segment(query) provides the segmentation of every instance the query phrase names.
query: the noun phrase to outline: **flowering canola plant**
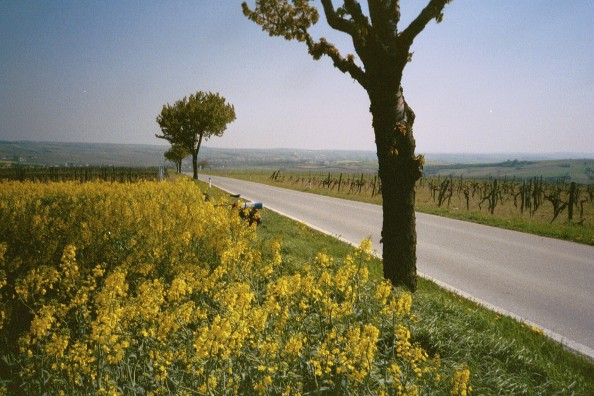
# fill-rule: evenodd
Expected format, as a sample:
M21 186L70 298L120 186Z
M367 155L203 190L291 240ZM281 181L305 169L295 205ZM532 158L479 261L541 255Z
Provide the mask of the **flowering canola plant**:
M412 295L394 289L388 282L371 280L367 269L371 245L366 239L353 254L340 261L321 252L292 273L283 268L282 241L263 242L257 238L256 228L247 224L222 201L206 201L197 187L188 180L172 182L141 182L133 184L91 183L0 183L0 333L10 374L0 378L6 384L4 390L16 389L33 394L130 394L231 395L372 394L377 395L468 394L470 373L442 366L439 356L430 356L415 341L410 329L415 317L411 313Z

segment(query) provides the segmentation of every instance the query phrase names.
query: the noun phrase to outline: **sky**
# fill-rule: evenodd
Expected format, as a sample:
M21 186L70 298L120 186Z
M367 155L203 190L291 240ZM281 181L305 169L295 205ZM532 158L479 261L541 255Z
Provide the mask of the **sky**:
M237 120L229 125L224 135L205 142L205 146L231 148L269 148L375 150L367 94L353 79L334 68L328 57L313 61L304 44L270 36L241 13L241 1L229 0L160 1L122 0L0 0L0 140L18 140L138 144L168 144L154 135L160 132L156 119L163 105L200 91L218 92L236 108ZM402 83L406 100L416 113L415 132L418 153L537 153L570 152L594 153L594 0L455 0L447 6L442 24L432 21L413 43L414 59L406 66ZM337 45L344 55L352 50L348 36L328 28L320 6L321 19L311 32L316 39L323 36ZM401 0L402 31L429 0Z

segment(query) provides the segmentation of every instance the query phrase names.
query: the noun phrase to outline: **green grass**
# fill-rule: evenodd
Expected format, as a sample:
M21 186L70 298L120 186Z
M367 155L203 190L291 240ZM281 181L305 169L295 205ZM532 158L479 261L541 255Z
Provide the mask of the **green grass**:
M586 244L594 246L594 202L585 203L585 210L584 221L570 223L566 221L567 212L563 213L551 224L552 214L551 205L545 201L532 217L528 212L520 214L518 209L514 207L513 202L508 200L505 204L499 204L492 216L484 207L481 211L476 204L469 211L465 210L464 198L453 195L451 205L439 207L431 198L427 188L417 188L416 211L507 229ZM340 193L335 190L312 187L305 185L286 182L275 182L270 179L271 172L246 171L240 172L225 172L211 172L221 176L236 178L306 192L363 202L381 205L381 196L372 197L368 194L350 194L344 191ZM325 177L328 173L311 173L315 177Z
M414 311L420 320L413 330L417 341L432 354L438 353L444 360L464 362L471 368L474 394L537 395L561 394L566 395L583 395L594 394L594 364L582 357L565 350L560 345L535 331L526 325L496 313L441 288L432 282L421 278L418 291L414 295ZM317 251L323 251L336 257L343 257L354 251L353 247L268 210L263 210L264 224L258 228L258 235L264 240L281 237L283 244L282 254L289 271L301 263L310 262ZM379 279L381 275L382 261L378 259L371 264L370 271Z
M421 280L419 290L415 295L414 309L419 317L418 327L414 329L419 341L430 351L438 353L445 358L467 363L473 374L473 385L476 394L503 394L507 395L528 394L541 395L564 394L586 395L594 393L594 364L590 361L566 351L557 343L540 334L535 330L508 317L499 315L472 302L445 291L429 281Z
M455 219L477 223L500 228L569 241L590 245L594 245L594 230L591 224L582 224L563 222L558 222L552 223L534 218L519 215L495 216L483 212L473 211L469 212L462 210L444 207L440 208L434 205L424 204L418 204L415 209L420 212Z
M525 324L499 314L441 288L431 281L420 278L418 291L413 296L413 310L419 321L412 330L416 341L431 354L439 354L444 362L464 362L471 370L471 383L474 395L594 395L594 362L564 349L561 345ZM262 210L263 222L257 232L263 243L280 238L283 243L282 253L287 272L291 272L304 263L310 262L317 252L322 251L335 257L344 257L355 250L352 246L268 210ZM377 280L381 278L382 264L380 259L374 259L370 265L370 271ZM212 188L211 194L224 194Z

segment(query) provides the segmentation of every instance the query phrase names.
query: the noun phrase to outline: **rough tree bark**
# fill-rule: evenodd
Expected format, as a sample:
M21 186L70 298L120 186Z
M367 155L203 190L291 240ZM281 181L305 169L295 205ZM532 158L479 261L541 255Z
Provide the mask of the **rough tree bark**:
M384 277L396 285L404 286L414 292L417 287L416 250L415 183L422 175L423 157L415 154L416 145L413 133L415 114L405 100L401 83L403 70L409 60L410 41L397 42L388 52L382 43L367 40L364 47L359 47L355 41L355 47L365 66L365 87L369 98L379 166L378 172L382 185L383 223L382 228L383 262Z
M401 87L399 87L389 96L370 94L371 108L379 166L378 172L382 185L383 218L382 235L384 270L384 277L396 285L403 285L412 290L416 290L416 230L415 207L415 183L422 175L422 158L415 156L415 142L413 134L414 113L404 100Z

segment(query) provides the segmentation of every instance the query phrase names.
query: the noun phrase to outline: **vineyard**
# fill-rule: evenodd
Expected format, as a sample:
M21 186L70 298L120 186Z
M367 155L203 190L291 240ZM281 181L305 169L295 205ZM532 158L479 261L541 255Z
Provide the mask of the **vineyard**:
M139 167L135 168L127 167L37 167L35 168L0 168L0 180L49 182L74 181L84 182L100 180L114 182L136 182L142 180L156 180L163 177L164 171L158 167Z
M174 182L111 183L107 182L0 182L0 394L177 394L219 395L380 394L466 394L471 388L471 373L466 365L428 354L419 344L413 342L415 317L411 312L411 294L393 289L388 283L371 279L367 267L370 257L368 241L342 261L321 253L288 274L284 269L279 240L263 242L257 238L256 229L236 215L229 202L206 198L194 183L182 178Z
M423 177L417 182L416 195L417 206L425 206L492 215L522 217L532 221L550 223L559 222L592 228L594 221L594 186L560 181L548 182L540 178L520 180L512 178L465 179L461 177L455 177ZM378 176L373 174L344 174L286 173L276 170L268 179L269 183L287 187L339 196L350 196L376 203L381 203L381 182Z
M584 222L584 207L591 207L594 199L594 185L579 185L574 182L566 183L561 181L554 183L543 182L543 178L536 178L520 181L504 179L466 180L458 178L447 177L443 179L421 179L419 183L419 189L428 188L432 200L439 207L446 205L450 207L454 195L460 200L463 194L464 206L468 212L472 206L481 210L485 208L490 214L494 214L496 207L504 205L508 202L513 202L513 206L522 214L527 213L531 216L535 215L538 209L547 201L552 206L553 214L551 224L566 209L568 221L577 220L579 224ZM574 216L574 209L580 215Z

